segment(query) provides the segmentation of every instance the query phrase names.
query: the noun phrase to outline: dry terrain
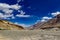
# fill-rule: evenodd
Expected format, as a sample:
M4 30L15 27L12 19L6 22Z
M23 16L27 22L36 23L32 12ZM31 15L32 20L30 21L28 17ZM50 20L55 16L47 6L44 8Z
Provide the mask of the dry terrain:
M0 40L60 40L60 31L58 30L59 31L53 30L48 31L46 30L12 30L14 31L10 30L0 30Z

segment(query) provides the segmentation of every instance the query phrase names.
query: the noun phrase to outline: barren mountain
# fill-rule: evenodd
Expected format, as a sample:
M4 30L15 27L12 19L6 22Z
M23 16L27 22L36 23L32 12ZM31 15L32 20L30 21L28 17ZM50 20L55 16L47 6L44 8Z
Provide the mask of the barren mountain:
M9 22L5 20L0 20L0 30L20 30L25 29L23 27L12 23L13 22Z
M60 28L60 14L58 14L58 15L51 19L46 22L40 22L30 27L30 29L49 29L56 28Z

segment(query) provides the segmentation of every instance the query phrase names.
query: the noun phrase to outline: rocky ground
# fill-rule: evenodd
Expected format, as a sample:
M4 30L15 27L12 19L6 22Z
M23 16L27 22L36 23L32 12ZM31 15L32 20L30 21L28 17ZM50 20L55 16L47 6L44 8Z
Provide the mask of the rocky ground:
M48 31L46 30L20 30L22 31L18 30L19 31L15 30L11 31L13 30L0 30L0 40L60 40L60 31L58 30L59 31L53 30Z

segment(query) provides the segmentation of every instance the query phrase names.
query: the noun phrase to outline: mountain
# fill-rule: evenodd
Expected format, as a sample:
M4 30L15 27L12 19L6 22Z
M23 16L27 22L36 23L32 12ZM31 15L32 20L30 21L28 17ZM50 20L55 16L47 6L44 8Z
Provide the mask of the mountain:
M51 19L46 22L40 22L30 27L30 29L49 29L56 28L60 28L60 14L58 14L58 15Z
M25 29L23 27L15 24L11 22L9 22L5 20L0 20L0 30L20 30Z

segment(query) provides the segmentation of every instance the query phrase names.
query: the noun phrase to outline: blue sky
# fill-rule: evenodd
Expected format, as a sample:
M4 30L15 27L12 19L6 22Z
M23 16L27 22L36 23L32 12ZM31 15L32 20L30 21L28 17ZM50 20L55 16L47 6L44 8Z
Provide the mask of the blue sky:
M8 20L16 24L21 25L25 27L27 27L36 23L40 21L41 22L51 19L53 18L51 17L58 15L56 14L60 14L60 0L0 0L0 19Z

